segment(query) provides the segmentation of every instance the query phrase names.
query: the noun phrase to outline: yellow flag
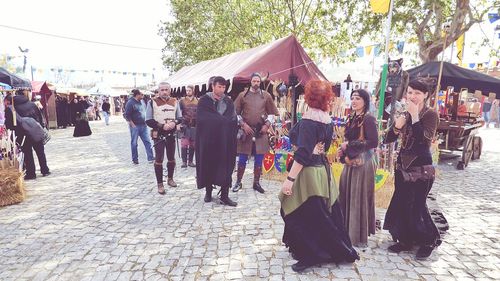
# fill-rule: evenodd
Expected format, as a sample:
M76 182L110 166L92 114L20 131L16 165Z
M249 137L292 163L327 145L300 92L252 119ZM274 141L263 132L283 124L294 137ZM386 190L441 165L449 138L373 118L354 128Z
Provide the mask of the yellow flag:
M461 67L463 64L463 56L464 42L465 44L464 38L465 34L463 34L457 39L456 43L457 47L457 53L458 63Z
M370 55L373 47L373 45L369 45L371 46L367 46L366 45L365 50L366 55Z
M371 8L374 13L382 13L384 14L388 12L389 11L390 1L392 0L370 0L370 4Z

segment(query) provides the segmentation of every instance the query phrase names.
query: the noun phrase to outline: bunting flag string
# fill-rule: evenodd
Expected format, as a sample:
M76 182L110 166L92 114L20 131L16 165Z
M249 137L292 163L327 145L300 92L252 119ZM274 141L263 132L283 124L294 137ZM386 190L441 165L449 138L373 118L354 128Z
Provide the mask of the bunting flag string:
M345 57L350 56L354 54L358 57L370 56L373 53L377 58L381 53L381 44L372 44L374 45L362 46L358 46L354 48L344 51L343 50L340 54L341 57ZM403 54L405 43L405 41L399 41L394 43L392 41L389 46L390 50L397 50L399 54Z
M92 69L77 69L55 68L57 67L51 68L41 68L33 66L32 65L31 69L38 74L49 73L49 72L58 73L75 73L79 72L84 73L105 74L103 73L109 74L124 75L141 76L146 77L154 74L150 72L133 72L112 70ZM0 54L0 66L4 66L7 64L11 63L12 60L24 57L20 55Z
M124 71L108 70L100 70L78 69L71 69L55 68L51 68L49 69L33 67L33 71L39 74L48 73L48 72L65 73L78 73L76 72L86 73L103 74L105 73L109 75L125 75L140 76L147 77L148 75L152 75L152 73L144 72L128 72Z

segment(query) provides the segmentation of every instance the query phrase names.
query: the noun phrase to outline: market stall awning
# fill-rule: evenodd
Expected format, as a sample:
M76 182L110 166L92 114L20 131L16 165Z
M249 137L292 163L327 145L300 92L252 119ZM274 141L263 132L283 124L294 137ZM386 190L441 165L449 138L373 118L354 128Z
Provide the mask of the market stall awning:
M32 88L32 92L36 94L50 94L51 92L51 91L45 81L32 81L31 84Z
M7 84L14 88L27 88L31 89L31 84L29 80L21 77L12 73L1 67L0 68L0 82L3 83Z
M215 59L201 62L191 66L184 67L167 79L173 88L182 87L188 85L202 85L207 83L210 77L215 76L222 76L237 83L245 83L250 81L250 75L255 72L261 73L265 76L268 72L270 75L269 79L287 81L292 71L304 85L310 80L327 80L323 74L311 59L297 40L295 36L291 35L270 43L247 50L234 53Z
M0 89L7 90L12 89L12 87L10 85L0 82Z
M89 96L89 93L83 89L73 88L57 87L56 92L57 93L62 94L66 94L66 95L70 94L74 94L78 96Z
M441 87L444 91L449 85L454 87L456 92L463 88L467 88L469 92L473 92L477 90L481 91L483 95L487 96L491 93L495 93L498 99L500 99L500 79L472 70L467 69L447 62L443 62L443 68L441 82ZM407 70L411 79L418 77L433 77L437 78L439 74L440 62L428 62L428 63L418 66L409 70Z
M101 95L106 96L116 97L125 95L126 96L130 94L128 92L124 90L116 89L112 87L106 83L100 82L102 83L97 83L94 87L90 88L87 92L91 95L95 95L97 96Z

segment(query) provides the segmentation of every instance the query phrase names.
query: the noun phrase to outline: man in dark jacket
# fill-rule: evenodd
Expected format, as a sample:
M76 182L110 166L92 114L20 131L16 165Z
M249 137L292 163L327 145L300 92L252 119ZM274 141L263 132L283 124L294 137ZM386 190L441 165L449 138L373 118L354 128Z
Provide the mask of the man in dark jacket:
M146 111L141 101L144 96L144 94L137 89L132 90L133 97L127 102L123 116L129 124L129 126L131 137L131 142L132 160L134 164L139 164L138 160L138 156L137 143L139 137L140 137L145 147L146 152L148 160L151 164L154 160L152 147L145 120Z
M28 136L19 123L14 126L13 118L12 105L19 116L24 117L30 117L37 121L42 127L45 127L45 122L43 122L43 118L39 108L25 96L22 91L18 91L16 96L7 96L5 99L7 107L5 111L5 125L7 129L15 130L17 138L16 141L18 144L22 144L21 148L24 155L25 180L36 179L35 162L34 164L33 149L36 152L40 167L41 172L43 176L48 176L50 173L47 163L45 154L43 141L35 142Z
M212 199L212 193L213 185L217 185L221 187L221 195L220 200L223 205L236 206L237 203L228 198L228 193L232 180L231 176L235 166L236 153L237 117L233 102L229 97L225 95L226 81L223 77L218 76L213 78L212 86L213 90L201 97L198 103L196 118L197 122L195 140L197 159L196 169L197 185L199 189L205 188L206 192L204 201L209 203Z
M109 100L110 99L106 98L103 103L102 106L102 111L104 116L105 124L108 125L109 125L110 109L110 105Z

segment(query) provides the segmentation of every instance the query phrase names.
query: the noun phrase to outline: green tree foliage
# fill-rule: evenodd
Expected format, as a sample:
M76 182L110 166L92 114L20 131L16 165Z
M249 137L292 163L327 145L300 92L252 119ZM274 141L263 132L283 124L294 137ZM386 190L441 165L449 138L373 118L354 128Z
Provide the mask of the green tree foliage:
M497 11L500 7L500 1L495 0L395 0L393 14L391 39L396 40L404 38L411 42L417 43L419 48L419 57L422 62L426 62L436 60L438 55L442 52L443 46L446 48L454 42L474 25L487 19L486 15L488 12ZM359 6L364 4L367 9L356 9L357 13L352 16L359 22L357 33L352 37L357 38L368 35L379 39L382 34L382 27L385 22L386 15L375 14L368 12L363 12L368 10L368 1L357 0L350 3L349 5ZM449 27L446 37L443 36L443 28L446 22Z
M353 47L365 37L370 37L374 40L382 43L385 37L383 26L387 15L371 13L368 0L272 0L260 1L238 0L171 0L172 21L163 22L158 33L166 39L163 54L164 64L174 72L184 66L219 57L229 53L254 47L288 35L294 34L315 60L324 55L338 61L346 60L345 56L340 56L341 52ZM418 55L422 62L435 60L440 52L455 41L474 24L485 20L487 11L497 11L500 6L500 0L395 0L391 39L395 41L403 40L418 43L419 49ZM450 28L445 41L441 34L443 25L446 21L450 21Z
M229 53L261 45L293 33L314 58L319 54L336 58L340 50L352 47L352 42L348 39L350 30L345 16L349 11L340 11L347 1L287 0L250 1L246 0L171 0L172 21L162 23L159 34L165 38L164 57L164 64L174 71L184 66L210 59L216 58Z

